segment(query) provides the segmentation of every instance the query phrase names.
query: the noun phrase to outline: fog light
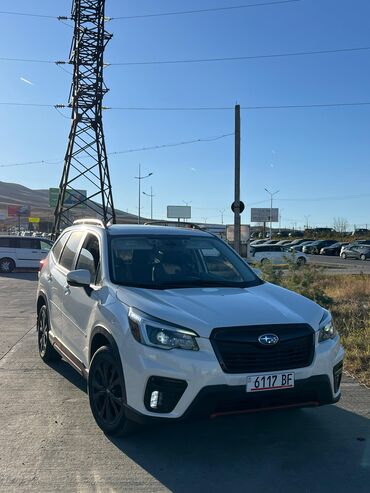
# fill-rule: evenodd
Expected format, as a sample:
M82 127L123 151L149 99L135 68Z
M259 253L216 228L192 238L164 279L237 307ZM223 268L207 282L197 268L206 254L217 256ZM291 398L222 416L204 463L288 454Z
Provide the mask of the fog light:
M150 403L150 407L152 408L156 408L158 407L159 395L159 391L156 390L151 393Z

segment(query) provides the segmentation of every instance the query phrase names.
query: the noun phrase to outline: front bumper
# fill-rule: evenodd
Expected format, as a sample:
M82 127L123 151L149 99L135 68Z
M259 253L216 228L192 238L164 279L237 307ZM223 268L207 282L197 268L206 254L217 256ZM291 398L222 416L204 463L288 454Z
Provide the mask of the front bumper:
M123 346L121 357L125 378L127 401L127 413L140 418L146 417L155 420L178 420L217 415L221 412L236 412L268 407L316 405L330 404L340 399L340 389L336 388L333 370L343 361L344 353L339 338L315 344L315 353L312 363L307 367L288 370L295 373L295 389L265 391L251 395L246 392L247 373L230 374L223 371L213 349L209 339L199 338L198 342L200 351L171 350L167 351L144 346L135 341L130 334ZM167 379L170 387L175 388L178 395L174 407L169 406L166 412L151 412L148 403L148 395L147 388L153 377ZM249 375L262 375L270 372L255 372ZM187 385L178 386L181 381Z
M232 386L224 385L208 386L201 389L189 407L183 415L169 421L188 421L200 419L215 418L221 416L233 415L275 409L284 409L296 407L314 407L338 402L340 398L340 392L334 398L329 377L325 375L320 375L297 381L293 389L268 391L256 394L246 393L245 386ZM143 424L147 424L155 422L168 422L169 418L159 415L155 416L140 413L127 405L126 414L130 419Z

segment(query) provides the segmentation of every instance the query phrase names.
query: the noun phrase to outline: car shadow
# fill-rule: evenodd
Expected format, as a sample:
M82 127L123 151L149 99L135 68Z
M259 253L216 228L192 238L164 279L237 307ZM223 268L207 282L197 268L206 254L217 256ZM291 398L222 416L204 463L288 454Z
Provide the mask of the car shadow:
M33 281L37 281L38 277L38 271L23 271L19 272L15 271L11 273L7 274L3 273L0 273L0 278L8 278L20 280Z
M343 492L370 493L370 433L369 420L335 406L329 406L324 408L299 410L273 411L235 417L219 418L207 421L162 426L154 428L145 428L143 432L127 438L111 439L115 446L139 465L171 491L176 493L201 492L277 492L292 493L303 492L312 493Z
M174 423L143 427L129 436L120 438L106 437L125 457L117 466L124 476L128 457L170 491L176 493L231 493L235 492L266 493L370 493L370 419L341 408L340 404L317 408L268 411L250 414L184 423ZM86 381L64 360L48 365L86 394ZM116 478L104 478L106 491L116 491ZM366 406L359 396L355 398L357 406Z
M87 383L85 379L68 363L62 359L55 362L50 362L46 363L47 365L80 390L85 393L87 393Z

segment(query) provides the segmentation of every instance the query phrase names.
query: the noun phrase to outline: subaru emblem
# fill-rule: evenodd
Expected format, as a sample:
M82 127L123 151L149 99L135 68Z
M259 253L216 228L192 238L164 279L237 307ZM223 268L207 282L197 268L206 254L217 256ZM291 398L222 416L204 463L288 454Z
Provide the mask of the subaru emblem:
M264 334L258 337L258 342L263 345L267 346L271 346L275 345L279 342L279 338L277 335L273 334Z

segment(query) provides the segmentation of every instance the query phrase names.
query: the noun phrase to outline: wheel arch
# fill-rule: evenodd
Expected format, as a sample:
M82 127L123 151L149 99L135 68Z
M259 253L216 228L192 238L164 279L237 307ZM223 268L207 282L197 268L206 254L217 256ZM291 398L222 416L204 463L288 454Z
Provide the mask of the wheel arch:
M38 314L42 306L44 305L48 306L46 295L42 292L41 291L38 295L37 300L37 314Z
M120 355L117 343L111 333L105 328L101 326L96 326L92 331L90 336L89 353L88 357L89 363L93 356L98 349L103 346L107 345L112 348L116 356L120 359Z

